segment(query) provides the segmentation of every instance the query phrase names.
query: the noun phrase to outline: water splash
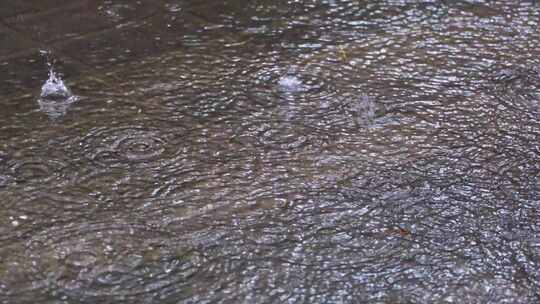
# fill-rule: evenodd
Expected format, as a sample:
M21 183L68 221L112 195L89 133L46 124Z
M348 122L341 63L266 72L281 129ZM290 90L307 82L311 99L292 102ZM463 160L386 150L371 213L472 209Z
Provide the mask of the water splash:
M37 99L41 111L42 111L52 118L57 118L63 116L67 113L67 110L71 104L78 100L77 96L72 94L71 90L66 86L60 76L55 72L54 65L54 60L52 60L50 51L41 51L42 56L45 56L47 60L48 72L48 78L41 88L41 92L38 101Z
M52 66L49 71L49 77L46 82L42 85L40 97L45 99L54 100L60 101L68 99L73 97L73 95L69 89L64 83L62 79L56 74Z
M283 75L279 78L278 83L280 90L287 92L296 92L300 91L304 89L304 85L301 79L296 76L296 72L294 68L290 68L288 72Z
M373 124L375 118L380 110L379 106L374 100L374 99L367 95L364 94L360 96L359 100L351 104L351 111L356 124L360 126L368 126Z
M281 88L286 91L299 91L302 86L302 82L296 76L290 75L284 75L286 76L282 76L279 80L278 83Z

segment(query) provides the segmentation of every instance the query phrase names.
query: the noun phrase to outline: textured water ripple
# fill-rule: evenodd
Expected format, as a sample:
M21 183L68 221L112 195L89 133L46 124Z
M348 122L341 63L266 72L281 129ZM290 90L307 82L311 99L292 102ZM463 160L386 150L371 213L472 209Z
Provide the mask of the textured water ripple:
M158 14L147 21L134 21L139 27L160 32L152 49L163 48L161 53L109 72L114 83L103 87L89 78L87 90L96 90L55 124L36 119L24 102L10 103L0 129L0 190L6 206L0 213L0 300L5 302L164 303L402 303L538 303L540 255L538 196L538 114L538 7L529 2L500 2L336 1L239 1L191 3L165 0L162 23ZM187 15L198 23L189 33L177 30ZM103 9L130 12L108 4ZM174 31L161 32L165 25Z
M108 127L96 127L89 130L83 125L76 127L80 129L79 133L74 133L72 137L57 138L53 139L66 154L79 162L83 172L88 170L89 175L95 170L108 168L112 170L117 169L155 170L172 165L182 153L181 139L184 131L174 126L167 130L162 130L142 123L133 125L127 124Z
M185 280L193 275L204 260L199 253L192 248L180 245L173 249L171 235L164 231L131 221L127 221L112 217L110 221L89 221L81 220L76 224L57 225L34 235L26 244L26 255L33 265L34 279L51 289L59 296L87 303L102 301L109 303L113 301L147 301L174 296L190 290Z
M1 240L4 241L27 238L37 231L53 225L57 223L67 223L83 219L90 215L99 208L98 203L90 197L84 196L80 188L72 187L60 187L44 190L24 191L7 193L3 197L3 201L6 207L2 214L2 235Z

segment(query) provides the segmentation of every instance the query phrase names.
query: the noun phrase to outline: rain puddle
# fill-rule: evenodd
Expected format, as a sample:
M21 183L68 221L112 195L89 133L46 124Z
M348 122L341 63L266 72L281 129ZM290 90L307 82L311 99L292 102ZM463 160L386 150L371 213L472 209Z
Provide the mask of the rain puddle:
M41 1L0 1L0 208L0 304L289 303L420 303L468 303L519 304L540 303L540 46L538 1L427 1L287 0L221 1L129 0Z

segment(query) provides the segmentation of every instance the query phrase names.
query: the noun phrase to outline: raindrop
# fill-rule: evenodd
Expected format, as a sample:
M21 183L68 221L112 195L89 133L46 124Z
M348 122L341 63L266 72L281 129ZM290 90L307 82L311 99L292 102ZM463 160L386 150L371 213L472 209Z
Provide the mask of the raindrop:
M285 91L294 92L301 90L302 86L302 81L295 76L291 75L284 75L286 76L282 76L279 80L278 83L281 89Z
M41 51L42 56L45 56L47 60L48 72L48 78L42 86L40 95L37 101L40 107L40 110L53 119L63 116L67 113L67 110L71 104L78 100L78 97L72 94L71 90L66 86L60 76L55 72L54 65L54 60L51 59L50 51Z
M378 106L373 99L367 95L362 95L359 100L351 104L351 111L355 121L358 125L362 126L371 125L373 122L379 109L378 110Z

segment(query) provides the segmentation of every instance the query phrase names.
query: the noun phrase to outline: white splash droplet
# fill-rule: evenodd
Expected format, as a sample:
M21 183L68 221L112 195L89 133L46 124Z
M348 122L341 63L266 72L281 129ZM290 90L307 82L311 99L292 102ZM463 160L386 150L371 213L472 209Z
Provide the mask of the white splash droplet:
M57 76L52 66L49 71L49 77L46 82L42 85L40 97L44 99L55 100L59 101L68 99L74 96L64 83L62 79Z
M71 90L66 86L60 76L56 74L52 63L51 63L49 58L47 58L49 69L48 78L44 84L42 85L40 95L37 101L40 107L40 110L49 116L49 117L54 119L65 115L69 106L73 103L78 100L78 97L72 94ZM46 52L41 54L49 56L50 54Z
M283 89L287 91L292 91L292 92L300 90L302 87L302 82L296 77L292 75L285 75L280 78L278 82L279 86Z

